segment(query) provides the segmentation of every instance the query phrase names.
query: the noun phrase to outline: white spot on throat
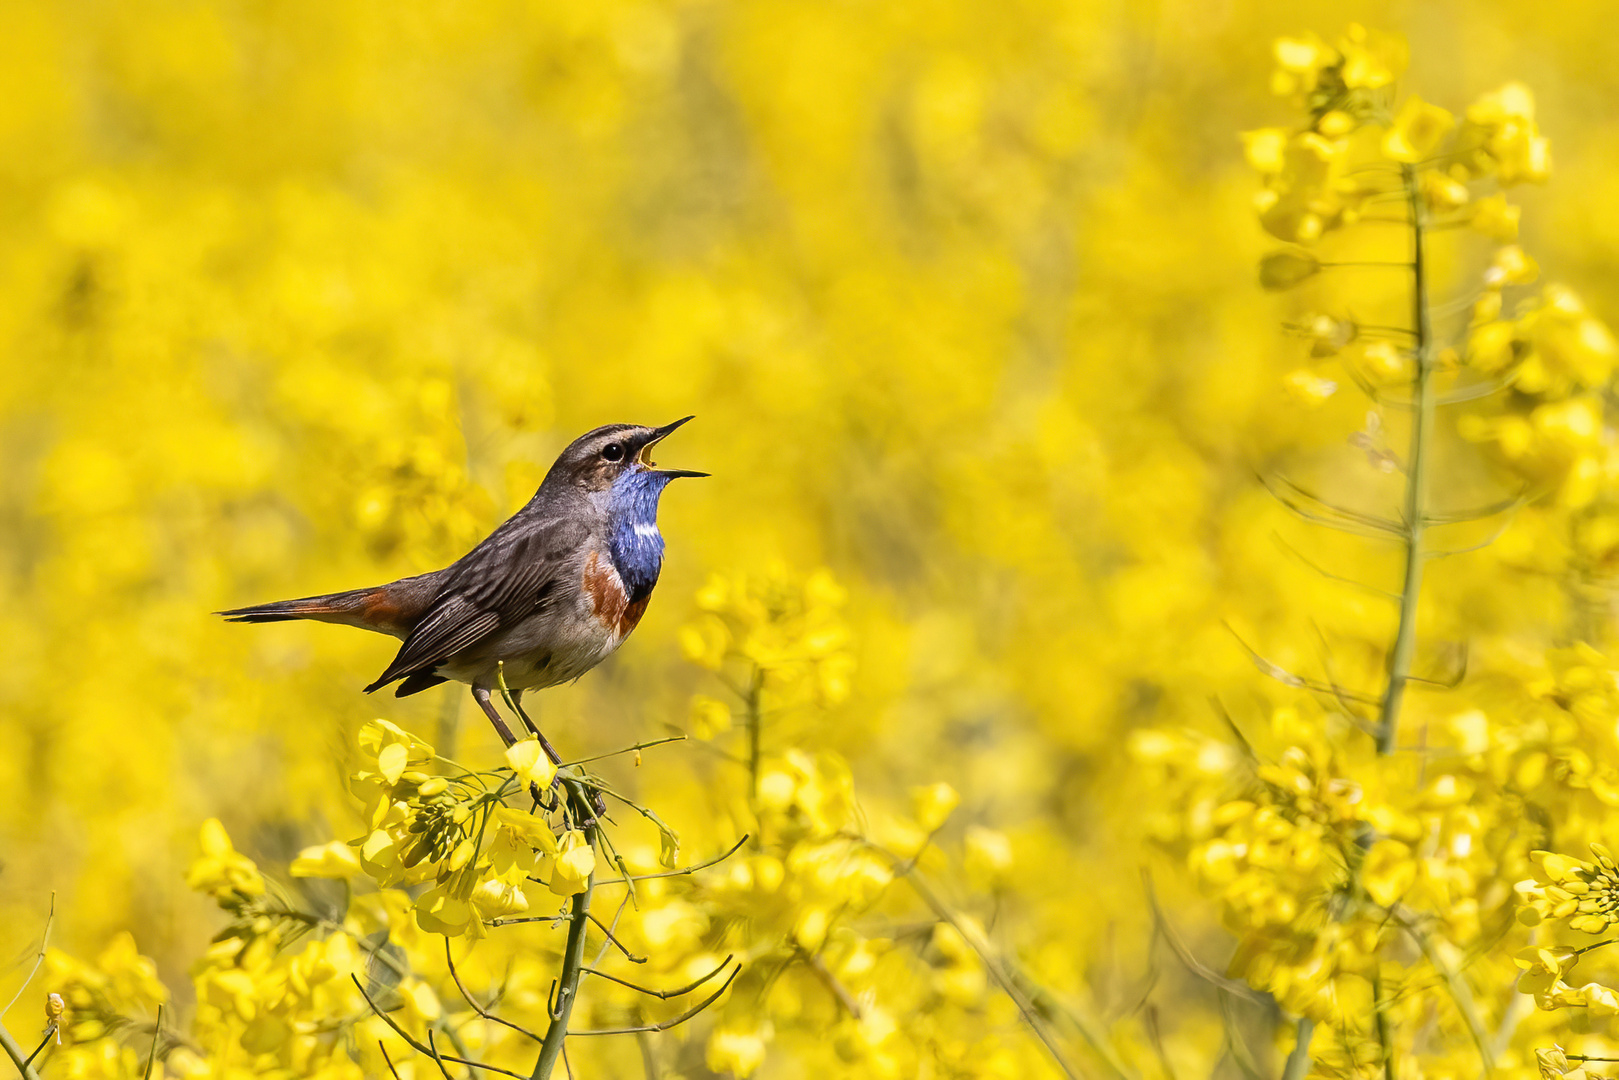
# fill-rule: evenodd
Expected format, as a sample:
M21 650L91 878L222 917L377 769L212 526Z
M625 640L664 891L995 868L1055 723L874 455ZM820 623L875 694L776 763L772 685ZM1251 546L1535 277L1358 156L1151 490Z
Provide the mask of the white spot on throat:
M652 538L659 536L659 530L655 524L647 524L637 523L633 528L636 535L645 538Z

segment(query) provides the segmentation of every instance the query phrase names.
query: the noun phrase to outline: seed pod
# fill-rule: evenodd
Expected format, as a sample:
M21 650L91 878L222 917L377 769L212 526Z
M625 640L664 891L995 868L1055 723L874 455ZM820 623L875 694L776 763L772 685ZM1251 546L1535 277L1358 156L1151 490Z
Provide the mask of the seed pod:
M413 868L420 863L427 857L429 850L425 839L418 837L401 855L401 864L408 868Z

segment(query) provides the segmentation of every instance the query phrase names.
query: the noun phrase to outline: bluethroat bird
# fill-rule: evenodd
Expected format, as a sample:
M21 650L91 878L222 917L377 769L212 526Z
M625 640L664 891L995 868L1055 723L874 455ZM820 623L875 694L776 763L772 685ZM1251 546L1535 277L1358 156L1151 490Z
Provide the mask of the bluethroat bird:
M508 747L517 740L490 697L503 680L521 719L555 764L562 760L521 706L522 693L577 679L613 653L641 620L660 573L665 545L656 521L660 497L671 480L709 474L656 468L650 456L653 448L692 416L658 428L621 424L599 427L576 440L558 458L529 502L473 549L447 568L373 587L245 607L218 613L233 621L254 623L307 619L359 627L404 640L394 660L365 691L369 693L397 682L396 696L408 696L452 679L465 683Z

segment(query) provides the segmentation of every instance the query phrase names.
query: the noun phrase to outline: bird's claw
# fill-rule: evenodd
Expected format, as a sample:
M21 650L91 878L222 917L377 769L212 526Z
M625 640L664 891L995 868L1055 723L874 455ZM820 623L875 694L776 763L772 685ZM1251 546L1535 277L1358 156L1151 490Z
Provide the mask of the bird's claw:
M606 805L599 793L592 791L588 804L582 800L575 799L573 805L576 818L575 827L581 829L589 828L596 825L606 817Z
M536 807L548 813L556 810L559 804L555 795L548 789L542 792L537 784L530 782L529 790ZM557 784L554 780L553 787Z

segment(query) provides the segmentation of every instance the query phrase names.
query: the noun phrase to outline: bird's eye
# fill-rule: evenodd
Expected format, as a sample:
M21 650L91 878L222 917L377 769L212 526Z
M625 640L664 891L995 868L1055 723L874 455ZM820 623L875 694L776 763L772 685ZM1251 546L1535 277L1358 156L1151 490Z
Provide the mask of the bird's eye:
M623 446L618 443L611 443L604 447L601 452L604 459L610 462L616 462L622 460L625 452Z

